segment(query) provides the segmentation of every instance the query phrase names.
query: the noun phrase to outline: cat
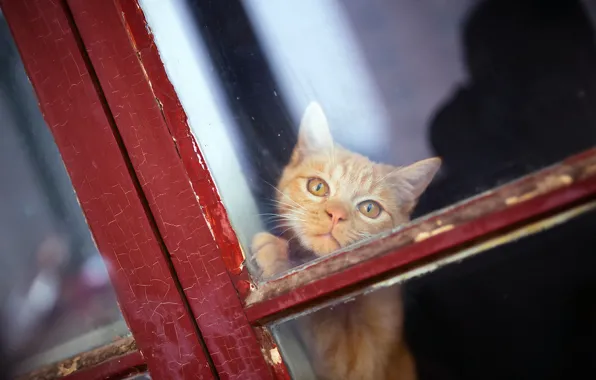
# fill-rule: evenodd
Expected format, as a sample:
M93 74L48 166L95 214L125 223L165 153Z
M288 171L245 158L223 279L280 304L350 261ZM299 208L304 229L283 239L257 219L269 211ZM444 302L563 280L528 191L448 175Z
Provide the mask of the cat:
M264 277L270 277L292 267L290 241L298 242L300 246L318 256L324 256L358 241L408 222L416 202L440 168L441 158L429 158L405 167L398 167L372 162L367 158L344 148L334 142L323 109L314 101L306 108L300 124L297 143L278 183L277 214L280 226L287 229L281 237L265 232L255 234L251 247L252 254ZM376 291L347 303L317 312L305 318L302 330L318 378L333 380L388 379L411 380L416 378L414 361L403 338L403 314L400 288L395 286Z

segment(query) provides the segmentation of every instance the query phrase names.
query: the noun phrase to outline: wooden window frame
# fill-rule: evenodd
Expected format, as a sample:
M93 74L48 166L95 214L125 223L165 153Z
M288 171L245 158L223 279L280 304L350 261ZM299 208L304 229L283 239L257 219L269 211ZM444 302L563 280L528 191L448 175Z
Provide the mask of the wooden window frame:
M188 124L185 113L170 81L137 0L0 0L47 120L55 137L99 248L108 264L118 260L116 243L125 248L128 236L143 236L143 257L159 264L162 269L156 279L176 286L168 301L181 319L173 330L177 335L186 328L192 348L183 363L176 361L177 350L165 349L174 339L164 342L148 336L148 328L139 320L149 312L129 291L131 265L111 273L123 312L153 378L195 378L197 373L213 379L209 364L220 379L288 379L289 375L264 324L328 302L394 276L402 275L455 254L464 247L480 243L593 200L596 195L596 149L589 150L542 170L415 221L402 229L360 246L306 264L266 283L253 283L243 264L243 255L209 171ZM150 283L155 272L141 266L139 276L148 281L147 290L159 295L164 288ZM81 104L87 111L83 115L55 100L65 97L73 104ZM118 205L125 201L131 204L125 213L106 211L105 205ZM73 63L63 59L47 64L38 59L44 54L72 58ZM46 78L65 81L73 85L66 93ZM107 150L101 156L89 148L99 141ZM109 196L103 190L111 187L122 188L120 196ZM126 257L137 258L141 251L125 251ZM40 23L49 31L37 29L27 23ZM91 186L90 177L101 183L101 187ZM90 119L83 116L95 111L98 116ZM129 229L120 231L119 220ZM198 333L190 328L193 322L198 326ZM78 83L68 82L75 73ZM87 125L82 133L76 125ZM133 226L126 221L139 220Z
M85 353L27 375L28 378L46 379L65 375L69 378L101 379L129 373L136 368L147 366L153 378L216 378L196 325L189 312L188 305L164 248L164 243L156 228L156 223L146 205L147 201L114 124L113 117L105 105L105 100L80 39L69 8L64 1L42 0L1 0L0 5L14 38L30 81L36 93L42 114L54 137L98 250L107 265L112 283L123 315L134 337L134 344L122 345L107 353L112 344Z

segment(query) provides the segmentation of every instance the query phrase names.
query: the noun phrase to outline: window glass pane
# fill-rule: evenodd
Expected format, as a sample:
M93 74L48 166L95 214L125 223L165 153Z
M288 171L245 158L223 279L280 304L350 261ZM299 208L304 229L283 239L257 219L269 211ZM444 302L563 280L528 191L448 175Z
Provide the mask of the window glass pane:
M315 312L269 326L277 339L279 351L294 379L413 379L412 372L416 372L418 380L451 379L567 379L582 378L596 369L594 340L596 336L596 267L594 227L596 223L596 203L589 204L526 228L514 231L502 240L495 239L457 253L457 264L448 265L419 277L405 275L367 289L367 294L349 298Z
M0 358L4 374L9 364L18 372L29 371L102 345L129 333L121 314L103 262L96 248L56 146L37 106L37 102L5 20L0 13L0 153Z
M248 256L255 252L267 275L299 262L324 255L374 234L398 227L411 218L437 210L549 165L596 145L596 53L592 20L596 5L593 1L565 0L536 1L468 0L438 1L390 0L308 0L223 2L190 0L140 0L170 78L189 117L189 123L210 167L232 223ZM254 260L248 260L249 268L259 272ZM287 252L294 262L287 263Z

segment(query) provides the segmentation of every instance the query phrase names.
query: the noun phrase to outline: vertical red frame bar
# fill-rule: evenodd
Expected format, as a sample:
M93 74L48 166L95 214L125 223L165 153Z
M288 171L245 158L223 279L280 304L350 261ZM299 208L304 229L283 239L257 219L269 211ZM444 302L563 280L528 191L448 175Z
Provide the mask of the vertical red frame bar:
M89 65L65 1L52 0L0 0L1 7L12 32L31 82L36 92L43 115L54 136L98 249L107 265L123 314L154 379L169 379L214 378L195 325L172 273L159 236L145 206L127 157L123 150L93 73L89 71Z
M270 379L274 376L266 360L272 346L263 344L247 320L241 301L233 280L238 278L242 261L240 250L208 170L194 149L195 144L185 116L147 29L139 5L133 0L118 2L110 0L68 0L74 19L100 83L104 89L107 102L114 115L116 124L157 224L171 257L179 279L219 376L226 379ZM133 11L142 18L128 24L122 16ZM287 377L284 365L278 364L274 366L276 377ZM142 25L143 35L133 33L132 28L138 25Z

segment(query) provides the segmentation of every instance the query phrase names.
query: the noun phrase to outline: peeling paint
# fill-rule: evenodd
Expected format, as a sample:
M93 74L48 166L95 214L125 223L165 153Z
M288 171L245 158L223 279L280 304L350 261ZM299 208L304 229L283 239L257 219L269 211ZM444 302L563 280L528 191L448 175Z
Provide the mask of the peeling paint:
M281 356L277 347L275 347L269 351L269 355L273 364L281 364L282 362Z
M546 192L551 191L564 186L567 186L573 183L573 179L571 176L564 174L566 175L554 176L549 176L540 181L535 184L535 189L526 193L519 195L510 197L504 200L506 205L511 205L526 201Z
M434 230L422 232L420 233L414 237L414 241L417 242L424 240L428 238L450 230L454 228L454 224L450 224L434 229Z
M283 362L283 359L269 329L265 327L255 327L254 329L261 346L261 351L263 356L269 365L273 372L276 380L290 380L290 376L286 367Z
M70 363L63 363L59 364L58 369L58 374L61 376L65 376L70 374L74 372L78 369L78 363L80 359L79 357L75 357Z
M500 236L495 237L442 259L436 261L432 263L423 265L417 268L376 285L382 287L388 287L431 272L448 264L458 262L478 254L532 235L553 228L587 212L596 210L596 201L594 201L571 209L556 215L524 226Z
M215 234L212 226L213 222L213 219L211 214L209 210L207 209L203 209L204 211L205 216L206 220L206 225L210 233L212 238L215 240L216 235ZM199 200L198 196L197 199L198 200Z
M18 377L17 380L48 380L55 379L70 375L81 376L84 370L88 376L96 368L100 368L97 372L105 375L106 367L108 371L112 367L116 372L128 371L135 367L143 364L143 359L138 353L134 339L130 336L105 345L96 349L88 351L52 364L45 366L27 374ZM121 361L126 365L123 367L119 365L117 361ZM126 366L127 363L131 367ZM104 367L103 371L100 367Z

